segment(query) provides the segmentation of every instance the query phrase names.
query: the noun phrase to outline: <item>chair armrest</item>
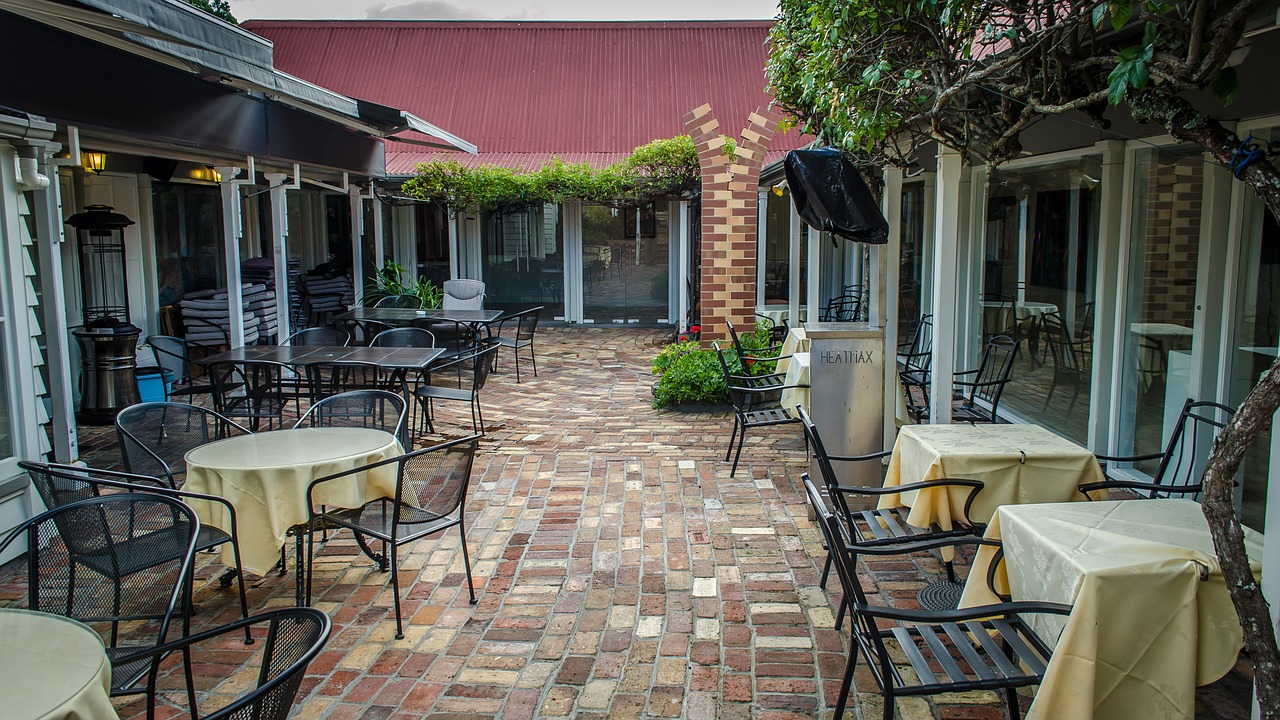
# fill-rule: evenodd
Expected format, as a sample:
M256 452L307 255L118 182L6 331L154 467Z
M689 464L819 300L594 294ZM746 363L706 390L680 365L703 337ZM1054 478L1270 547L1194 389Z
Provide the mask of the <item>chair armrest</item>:
M953 386L974 387L981 387L1003 385L1009 382L1011 378L1001 378L999 379L979 382L973 381L967 381L953 380Z
M401 462L404 455L384 459L373 463L352 468L314 480L307 487L307 501L309 514L313 513L316 505L313 501L313 491L320 485L352 475L365 472L388 465Z
M1070 615L1073 606L1059 603L1021 601L1023 602L1007 602L939 612L901 609L879 606L873 606L856 603L852 605L853 611L870 617L919 623L958 622L983 619L995 616L1005 616L1025 614L1047 614Z
M1114 462L1134 462L1158 459L1163 457L1163 452L1132 456L1107 456L1099 454L1094 455L1099 461Z
M881 459L892 455L893 451L889 450L862 455L846 456L828 454L827 458L831 461L848 462L855 462Z
M845 550L856 555L901 555L938 549L973 546L991 546L1000 548L1000 541L988 540L974 534L938 537L922 540L904 539L900 541L888 543L849 544L848 540L841 540Z
M976 369L975 370L957 371L953 372L953 376L958 377L962 376L975 375L980 371Z
M968 487L980 490L985 486L981 480L958 479L940 479L887 487L834 486L835 489L842 493L874 495L884 495L893 494L937 487Z
M1177 494L1181 493L1192 494L1202 492L1202 485L1198 483L1183 485L1165 485L1157 483L1125 480L1109 480L1078 485L1077 490L1088 497L1089 493L1101 490L1119 489Z

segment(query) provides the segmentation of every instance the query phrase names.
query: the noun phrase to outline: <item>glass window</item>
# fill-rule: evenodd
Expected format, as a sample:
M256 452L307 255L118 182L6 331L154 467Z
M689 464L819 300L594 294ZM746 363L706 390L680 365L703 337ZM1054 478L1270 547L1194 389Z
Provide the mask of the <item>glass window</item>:
M226 283L225 275L220 191L217 187L156 182L152 186L159 299L160 305L172 305L189 292L224 287Z
M1086 156L1069 162L1023 170L994 172L989 181L980 307L980 341L1004 334L1020 343L1019 355L999 406L1081 443L1086 441L1092 370L1092 305L1097 252L1100 157Z
M653 324L670 322L669 300L670 284L669 272L670 252L667 203L659 201L639 208L618 209L599 206L583 206L582 211L583 255L583 319L597 323L636 323Z
M1122 384L1120 454L1161 453L1189 393L1204 164L1201 150L1184 146L1141 150L1136 158L1126 306L1126 324ZM1138 465L1139 472L1154 472L1156 461Z
M417 266L415 277L426 278L438 287L442 287L444 282L450 279L448 217L447 209L436 203L413 205Z
M899 278L900 285L898 310L899 316L898 341L900 345L910 342L922 314L929 311L921 309L924 274L924 188L922 184L903 186L902 198L901 236Z
M484 252L484 277L486 284L485 307L515 313L536 306L544 306L543 317L563 316L563 229L559 205L539 205L509 213L485 213L482 219L482 237Z
M789 191L783 190L781 196L769 191L766 196L766 213L764 295L765 304L786 305L789 297L789 256L790 200Z

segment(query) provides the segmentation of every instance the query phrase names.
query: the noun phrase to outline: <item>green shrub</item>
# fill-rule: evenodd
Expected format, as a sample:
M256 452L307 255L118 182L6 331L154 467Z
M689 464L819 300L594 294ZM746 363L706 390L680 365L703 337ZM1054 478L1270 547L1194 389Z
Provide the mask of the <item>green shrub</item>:
M696 341L673 343L662 350L652 363L652 370L659 378L654 390L653 408L661 408L674 403L722 403L728 401L728 391L719 361L714 350L701 347ZM737 360L728 356L731 374L738 372Z

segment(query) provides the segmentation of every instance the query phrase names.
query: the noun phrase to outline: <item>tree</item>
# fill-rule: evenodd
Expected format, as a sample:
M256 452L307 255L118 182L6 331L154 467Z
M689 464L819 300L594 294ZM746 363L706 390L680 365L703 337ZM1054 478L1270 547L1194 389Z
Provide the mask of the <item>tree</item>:
M1021 153L1020 133L1041 117L1077 112L1103 128L1107 107L1124 105L1135 120L1160 124L1173 138L1197 144L1256 192L1273 216L1280 218L1280 173L1262 152L1252 152L1237 136L1188 99L1192 91L1211 90L1228 104L1238 93L1237 75L1228 62L1250 25L1275 22L1260 12L1261 0L1164 2L1153 0L781 0L781 13L771 33L770 85L779 105L802 122L806 131L840 147L864 163L902 165L910 164L921 146L935 141L960 151L970 161L993 167ZM1280 403L1280 359L1262 376L1213 445L1204 477L1203 508L1254 666L1256 688L1264 719L1280 719L1280 655L1266 600L1250 570L1232 500L1233 481L1248 446L1267 427Z
M238 24L237 19L233 16L228 0L183 0L193 6L232 24Z

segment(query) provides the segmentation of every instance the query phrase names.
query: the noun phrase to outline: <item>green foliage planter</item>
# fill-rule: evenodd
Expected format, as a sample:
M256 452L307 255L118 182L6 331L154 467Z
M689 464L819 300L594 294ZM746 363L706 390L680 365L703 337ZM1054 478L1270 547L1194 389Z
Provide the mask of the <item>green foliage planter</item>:
M654 386L654 408L688 405L725 405L728 401L728 391L718 359L714 350L701 347L697 341L675 343L666 347L652 362L653 373L660 378Z

